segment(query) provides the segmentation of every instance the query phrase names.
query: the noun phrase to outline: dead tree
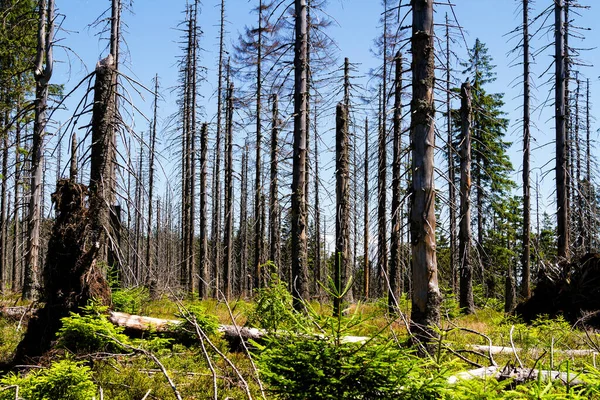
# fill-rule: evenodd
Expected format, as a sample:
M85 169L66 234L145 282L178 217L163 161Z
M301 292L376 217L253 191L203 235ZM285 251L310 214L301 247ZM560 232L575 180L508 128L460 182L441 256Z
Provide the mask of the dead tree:
M530 275L530 262L531 216L531 200L530 169L530 127L531 123L530 118L530 59L529 8L529 0L523 0L523 74L523 169L522 173L523 179L523 221L522 244L522 281L521 290L522 296L526 299L531 296Z
M227 91L226 110L226 138L225 145L226 149L225 170L225 210L224 249L225 255L223 269L223 292L225 300L229 300L231 296L231 289L233 265L233 110L233 92L234 84L230 83Z
M315 130L313 135L314 151L315 156L314 161L314 170L315 174L314 185L314 209L315 214L314 218L315 222L315 243L314 268L315 280L317 283L315 290L317 297L320 297L322 293L321 287L319 283L323 280L322 250L321 227L321 217L320 196L320 192L319 188L320 184L319 178L319 157L317 156L319 153L319 138L317 134L317 122L316 124L317 114L316 105L313 113L314 121L313 126Z
M596 219L595 210L594 192L592 189L591 164L591 115L590 92L590 81L588 77L586 81L586 184L587 220L586 249L588 253L592 252L593 247L593 237L595 229L595 217Z
M158 75L155 75L155 80L153 114L152 125L150 135L149 163L148 170L149 175L148 184L148 208L146 238L146 253L145 257L146 271L146 283L152 287L156 285L150 285L151 280L157 280L153 270L152 257L152 233L154 184L154 169L155 153L157 130L158 108L158 92L159 88Z
M454 295L458 292L458 288L457 279L458 275L457 250L456 246L457 242L456 194L455 183L455 173L453 140L451 92L451 69L450 65L451 55L450 45L451 41L450 36L450 23L446 12L445 36L446 42L446 64L445 68L446 78L446 127L447 133L446 154L448 165L448 178L449 182L448 187L449 209L449 225L450 253L449 257L450 261L450 269L452 276L452 283Z
M262 276L261 265L264 261L262 252L263 248L263 239L264 233L263 228L264 224L261 218L262 198L262 185L261 181L262 167L261 153L262 147L262 132L261 119L262 103L261 105L262 86L263 28L263 7L262 0L259 0L258 13L258 23L257 42L256 47L257 51L256 66L256 107L255 111L256 125L256 143L255 176L254 219L255 226L254 235L254 253L255 281L254 285L257 289L262 286Z
M388 311L391 314L397 311L397 304L401 291L402 286L401 281L401 229L402 221L401 198L401 165L402 141L401 136L402 130L401 126L402 120L402 55L398 52L395 57L395 78L393 128L392 188L392 203L391 207L392 219L391 242L391 258L389 274Z
M350 217L349 190L349 158L348 109L343 103L339 103L336 109L336 244L334 274L334 279L336 291L334 298L334 308L333 312L334 316L340 316L344 292L344 286L348 284L349 252L350 239L349 222Z
M307 9L306 0L295 0L295 44L294 71L295 80L294 95L294 123L292 189L291 204L292 228L291 242L292 248L292 292L294 299L294 308L298 310L302 309L302 301L308 297L307 230L307 210L305 186L306 170L306 155L307 135L306 131L307 93L307 54L308 50L307 35Z
M279 133L281 122L279 118L279 113L278 109L279 99L277 94L273 94L272 99L272 120L270 156L269 215L269 241L270 245L269 258L280 268L280 229L279 212L278 165L278 149Z
M574 196L575 202L577 208L573 214L575 220L576 230L574 246L577 256L581 256L585 248L585 240L586 234L584 224L584 217L585 213L583 191L581 175L582 168L581 164L580 133L580 109L579 104L581 97L581 82L579 78L579 71L575 71L575 81L576 85L574 97L575 108L574 117L574 128L572 133L574 140L572 145L574 157L572 159L572 164L575 164L575 173L574 177L576 183Z
M21 270L19 266L20 252L20 238L21 234L19 218L19 211L21 200L21 171L22 165L20 153L17 151L15 155L15 167L14 171L15 179L14 191L13 208L12 212L13 216L13 236L12 259L12 272L11 274L12 290L15 291L20 287L20 272ZM21 129L20 124L17 124L15 134L15 144L18 149L21 145Z
M43 154L45 132L47 124L47 116L46 116L49 82L53 71L53 54L52 50L54 37L54 0L41 0L38 5L39 11L37 50L34 72L34 76L36 84L35 115L31 154L31 190L29 206L26 262L22 298L31 299L37 295L39 288L39 280L40 268L39 263L41 212L42 198Z
M111 54L99 62L95 71L94 98L91 127L90 178L89 189L84 185L68 180L62 180L57 183L57 188L52 198L56 211L56 217L51 236L43 273L45 306L37 312L35 317L30 321L26 335L18 346L14 362L22 362L26 357L39 356L49 349L51 343L60 327L60 319L84 306L92 299L106 304L110 303L110 290L104 277L101 265L108 231L110 226L110 210L109 201L111 188L110 183L114 167L111 148L114 142L116 104L115 106L116 74L114 58Z
M381 86L379 96L378 150L377 181L377 222L378 230L377 265L377 291L382 294L385 286L385 277L388 272L387 228L387 145L385 105L385 101L386 95L383 86Z
M471 232L471 131L472 120L471 87L468 81L461 86L461 136L460 159L460 171L461 175L460 184L460 220L459 243L460 277L460 289L459 304L465 313L470 314L475 312L472 281L473 281L473 268L471 262L471 245L472 241Z
M386 113L387 107L387 78L386 74L387 68L387 59L383 67L383 82L380 94L379 127L378 132L378 176L377 180L378 206L378 240L377 273L377 282L379 293L383 293L386 279L385 278L388 272L387 226L387 126L387 118ZM386 46L384 39L384 54ZM383 38L387 38L386 33Z
M371 267L369 257L369 188L369 135L368 116L365 120L365 136L364 159L364 195L363 226L364 231L363 240L363 256L364 268L363 272L364 276L364 285L363 290L365 299L369 299L370 293L370 283Z
M212 208L212 224L211 228L212 246L213 251L212 256L213 263L212 276L214 280L214 298L217 295L220 284L219 274L221 273L222 252L221 245L221 218L222 214L221 209L221 152L222 133L223 89L224 75L223 71L225 50L224 40L225 36L225 0L221 0L220 24L219 47L218 76L217 101L217 116L215 146L215 155L213 185Z
M434 24L433 19L434 3L426 0L413 0L412 5L412 84L413 92L411 106L412 178L410 221L412 252L412 300L411 321L413 333L419 341L429 342L436 335L433 327L439 325L441 296L438 285L437 272L437 262L435 250L436 242L435 232L436 228L434 175L434 157L435 143L434 124L435 116L433 90L435 75L433 33Z
M344 281L351 277L353 271L356 271L357 236L357 201L353 200L353 210L352 214L353 220L352 226L353 238L352 243L353 247L351 255L350 250L348 247L348 258L346 264L348 265L344 265L345 276ZM344 93L343 104L346 109L346 122L348 134L348 145L350 146L349 120L350 118L350 90L351 86L350 81L350 63L348 58L346 57L344 61ZM354 172L356 172L356 135L353 135L354 141L351 146L352 146ZM351 179L350 176L350 172L348 172L349 178L352 180L354 196L356 200L356 191L357 174L353 172ZM346 296L347 301L352 302L353 300L353 284L348 289ZM348 225L348 238L347 245L350 246L350 229ZM315 154L315 159L317 158L317 154ZM348 214L349 219L350 214Z
M208 162L207 158L208 150L208 126L206 122L201 126L200 139L200 211L199 209L200 216L199 239L200 244L199 253L199 268L200 276L198 289L200 299L206 299L209 295L209 280L210 282L209 263L208 236L207 227L207 166Z
M555 115L556 153L556 164L555 168L556 178L557 208L557 255L560 261L569 261L569 255L568 247L570 242L569 237L569 209L567 189L567 154L566 147L565 90L566 75L565 64L565 46L564 42L565 38L563 17L564 19L564 0L555 0Z
M2 185L0 191L0 254L0 293L4 290L8 267L7 258L7 242L8 240L7 229L8 220L7 215L8 203L7 199L8 187L8 156L9 152L8 137L8 132L3 133L2 147ZM0 127L4 123L0 120ZM0 113L0 119L2 115L6 113Z
M107 227L109 240L106 241L101 253L101 258L108 266L112 267L118 264L119 257L120 217L120 209L115 205L116 201L116 155L117 149L116 136L116 131L111 134L112 140L112 144L108 149L113 165L110 170L111 174L108 180L109 185L106 199L110 205L109 212L110 225ZM115 70L118 72L120 52L121 30L121 17L122 5L121 0L111 0L110 45L109 51L112 56ZM113 118L117 119L118 113L118 73L112 76L114 89L112 93L112 103L114 106L114 113Z
M247 217L248 213L247 209L248 189L248 167L249 149L247 139L243 147L242 162L241 180L240 219L239 235L240 271L240 293L242 297L248 297L248 290L251 286L250 281L253 279L249 276L248 267L248 226Z

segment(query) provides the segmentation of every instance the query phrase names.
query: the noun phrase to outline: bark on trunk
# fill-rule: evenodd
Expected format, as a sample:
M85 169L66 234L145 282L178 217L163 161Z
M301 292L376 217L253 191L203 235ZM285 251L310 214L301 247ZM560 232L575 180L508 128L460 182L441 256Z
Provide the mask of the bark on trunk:
M434 2L424 0L412 0L412 56L413 95L411 104L412 171L411 207L412 279L413 285L411 319L412 332L418 340L427 343L437 336L435 328L439 323L441 296L438 286L435 231L436 227L434 173L434 153L435 147L433 90L435 74L434 68L433 17Z
M568 247L569 245L569 224L568 207L567 184L567 163L566 140L565 109L565 85L566 79L564 45L564 0L555 0L555 7L555 117L556 149L556 165L555 169L556 177L557 207L557 255L560 261L568 261L569 257Z
M392 220L391 243L391 259L389 275L388 310L390 314L395 313L398 309L398 300L401 293L402 284L400 284L401 268L401 248L400 241L402 220L401 199L401 151L402 144L401 131L402 105L401 101L402 89L402 55L398 52L395 57L395 86L393 126L393 150L392 169L393 173L392 184Z
M54 0L40 0L39 5L39 19L36 61L34 75L36 86L35 115L31 154L31 176L27 242L25 276L22 294L23 299L32 299L38 294L39 290L40 259L39 255L40 247L40 236L42 197L43 153L45 132L47 121L46 115L49 83L53 69L53 56L52 51L54 31Z
M450 23L446 12L446 27L445 31L446 45L446 125L447 134L446 153L448 165L448 179L449 217L450 221L449 225L450 253L449 257L450 261L450 269L452 276L452 288L455 295L458 293L458 281L457 279L459 274L457 258L457 237L456 200L454 156L452 124L451 85L451 67L450 63L451 59L450 42Z
M147 219L145 259L146 269L146 276L145 281L151 288L156 286L157 279L152 260L152 249L153 245L152 238L153 211L154 179L154 170L155 150L157 130L158 106L158 92L159 88L158 75L155 75L154 105L152 126L150 136L149 163L148 171L149 175L148 184L148 208Z
M227 301L231 296L231 277L233 269L233 87L233 82L229 86L227 94L226 143L225 183L225 226L224 233L225 257L223 271L223 293Z
M251 286L250 281L253 280L249 275L248 270L248 227L247 217L248 213L247 209L248 189L248 168L249 148L246 140L243 151L242 157L241 188L240 211L240 265L240 292L242 297L245 298L248 296L248 291Z
M280 125L278 106L279 99L277 93L272 96L272 124L271 135L270 158L270 190L269 203L270 241L270 260L274 262L277 267L281 268L280 261L280 248L279 205L278 201L279 195L278 190L278 141Z
M217 118L215 150L215 161L214 166L212 206L212 224L211 228L212 244L212 258L213 262L212 277L214 280L214 296L216 299L220 285L220 279L222 255L221 242L221 167L222 116L223 103L223 70L225 49L224 45L225 31L225 1L221 0L219 47L218 76L217 101Z
M262 56L263 30L262 26L263 14L262 16L263 8L262 0L259 0L258 32L257 45L256 86L256 147L255 170L255 178L254 217L255 221L254 240L254 246L255 288L263 287L263 271L261 271L261 266L264 261L262 253L263 245L263 222L261 218L262 190L261 176L262 172L262 161L261 157L262 143L261 109L262 81Z
M460 288L459 304L466 314L471 314L475 312L472 283L473 277L473 270L471 262L471 245L472 241L471 232L471 202L470 198L471 192L471 124L472 118L471 95L471 85L467 82L461 86L461 141L460 158L461 162L460 201L460 230L459 234Z
M523 81L524 85L523 92L523 231L522 244L523 248L522 253L522 276L521 293L523 298L527 299L531 296L530 277L530 260L531 256L530 251L531 226L530 159L530 48L529 43L530 39L529 32L529 0L523 0Z
M292 195L291 204L292 228L292 291L294 299L294 308L300 311L303 307L302 300L308 300L307 234L307 218L306 195L305 191L307 136L306 128L307 96L307 54L308 50L307 37L307 11L306 0L295 0L295 49L294 70L295 78L294 101L294 128L293 151Z
M8 175L8 132L5 130L4 121L0 120L0 127L3 131L3 147L2 151L3 155L2 164L2 181L0 205L0 293L2 293L6 286L5 282L8 275L7 242L8 237L6 228L8 223L7 211ZM0 114L0 119L3 117Z
M207 220L207 166L208 162L207 158L208 148L208 126L206 122L201 127L200 158L200 225L199 240L200 244L199 255L199 261L200 277L198 289L200 299L206 299L209 295L209 283L210 279L209 274L208 243Z
M349 144L348 125L348 109L343 103L337 104L336 115L336 244L334 274L334 279L336 290L334 297L334 308L333 313L336 317L340 315L344 298L344 287L348 283L349 251L349 180L349 153L348 148Z
M369 178L369 133L368 118L365 118L365 136L364 159L364 195L363 226L364 231L363 240L363 256L364 268L363 272L364 276L364 286L363 290L365 299L369 299L370 293L370 284L371 266L369 258Z

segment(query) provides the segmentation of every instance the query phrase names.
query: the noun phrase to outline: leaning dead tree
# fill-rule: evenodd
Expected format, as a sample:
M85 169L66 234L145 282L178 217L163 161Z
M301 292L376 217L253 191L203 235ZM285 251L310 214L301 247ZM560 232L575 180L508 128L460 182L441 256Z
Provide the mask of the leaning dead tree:
M438 286L435 231L436 227L435 203L434 168L435 134L434 129L434 107L433 90L435 75L433 32L434 24L433 19L434 3L426 0L413 0L412 5L412 86L413 90L411 106L412 177L410 223L412 250L412 281L413 285L411 319L413 333L418 340L428 342L435 336L434 326L439 325L441 296Z

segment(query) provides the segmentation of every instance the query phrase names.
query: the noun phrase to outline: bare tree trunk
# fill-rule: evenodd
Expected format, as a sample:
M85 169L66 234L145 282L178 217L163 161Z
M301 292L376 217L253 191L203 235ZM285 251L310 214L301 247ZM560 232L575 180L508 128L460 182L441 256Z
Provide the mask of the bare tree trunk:
M388 308L388 312L391 314L398 311L398 300L401 293L402 284L400 284L401 266L401 248L400 241L402 220L401 199L401 151L402 143L401 134L402 104L401 100L402 92L402 55L398 52L395 57L395 87L393 125L393 145L392 174L392 206L391 259L389 277Z
M190 126L191 90L190 74L193 42L192 35L192 7L188 5L186 10L187 28L187 43L183 83L182 116L182 127L181 138L182 142L181 155L182 159L181 184L182 189L181 198L181 244L180 285L182 290L190 295L188 273L190 269L189 250L189 239L191 227L190 215L191 209L191 191L190 182L191 158L191 130Z
M2 161L2 181L0 207L0 289L1 294L6 286L5 281L8 274L7 271L8 262L7 257L7 243L8 239L6 227L8 223L7 212L8 173L8 157L9 151L8 134L7 129L4 133L2 142L3 146L2 152L3 156ZM0 121L0 127L4 128L4 121ZM16 153L18 158L18 150Z
M119 263L120 241L120 210L116 204L116 150L117 146L116 141L116 132L112 132L112 144L109 148L110 158L114 164L111 168L111 174L108 180L109 185L108 196L106 199L110 205L109 214L108 238L102 250L101 257L110 268ZM121 0L112 0L111 15L110 53L113 57L114 69L118 71L120 51L121 29L121 17L122 5ZM112 91L114 110L114 116L115 120L118 113L118 87L117 83L118 73L112 75L114 89Z
M528 299L531 295L530 276L530 261L531 215L530 170L530 47L529 43L530 39L529 32L529 0L523 0L523 81L524 85L523 92L523 194L523 210L522 265L522 279L521 292L524 299Z
M261 181L262 167L261 153L262 141L261 111L262 79L262 52L263 34L262 19L263 5L262 0L259 0L258 37L257 43L256 86L256 148L255 171L255 184L254 217L255 228L254 233L254 246L255 244L254 255L255 279L254 286L258 288L263 286L263 271L261 271L261 265L263 262L262 252L263 246L263 236L261 214L262 185Z
M318 147L319 138L317 134L317 115L316 102L313 114L314 121L313 125L314 131L313 139L314 147L314 169L315 173L314 188L315 230L315 244L316 242L314 259L315 269L315 279L317 283L315 290L316 297L320 298L322 294L320 283L323 282L322 244L321 227L320 191L319 188L320 184L319 177L319 145Z
M200 299L206 299L209 295L209 272L207 218L207 166L208 162L207 158L208 148L208 126L205 122L201 127L200 138L200 225L199 240L200 244L199 255L199 264L200 276L198 289Z
M563 23L563 33L564 42L563 47L565 77L564 84L565 86L564 95L565 145L566 175L566 190L568 223L569 239L567 245L569 257L572 255L571 246L576 233L574 230L572 207L576 202L575 198L574 169L573 118L573 114L571 111L571 92L570 88L571 76L571 59L569 43L570 19L569 13L571 0L563 0L563 8L564 12Z
M25 278L22 293L23 299L33 299L38 293L39 289L40 259L39 255L40 243L41 206L42 198L43 153L45 132L47 121L46 114L49 82L53 69L53 55L52 51L54 31L54 0L40 0L39 5L39 18L37 51L34 75L36 83L35 116L33 138L33 144L31 152L31 191L29 207Z
M270 260L274 262L281 269L280 260L280 234L279 205L278 200L279 196L278 189L278 139L281 121L280 122L278 107L279 99L277 93L272 96L272 123L271 136L270 159L270 195L269 200L270 244Z
M190 229L188 237L188 258L189 262L188 277L188 285L190 294L197 287L196 280L197 273L196 268L195 245L196 207L196 163L197 121L197 96L198 58L197 52L198 48L198 16L199 0L195 0L193 13L192 42L190 81L190 118L190 167L189 176L190 212L189 217Z
M226 152L225 175L225 228L224 232L225 254L225 259L223 271L223 290L226 301L231 298L231 275L233 268L233 140L233 83L230 83L227 94L226 131Z
M461 86L461 142L460 157L461 163L460 168L461 172L460 191L460 221L459 244L460 270L460 289L459 304L466 314L471 314L475 312L472 283L473 279L473 270L471 262L471 245L472 241L471 232L471 132L472 117L471 96L471 85L467 82Z
M411 324L417 339L426 343L436 336L435 327L439 324L441 296L438 286L435 231L436 227L434 173L434 156L435 142L434 125L435 115L433 93L435 73L434 69L433 16L434 3L426 0L412 0L412 54L413 58L412 67L413 87L411 133L413 154L412 161L411 217L412 269L412 282L413 286L412 297Z
M370 283L371 267L369 257L369 188L369 133L368 118L365 118L365 136L364 159L364 202L363 219L364 217L363 226L364 231L363 240L363 252L364 272L363 270L364 278L364 286L363 290L365 299L369 299L370 293Z
M447 139L446 148L448 167L448 178L449 216L450 222L449 226L450 252L450 269L452 276L452 285L454 294L458 294L458 283L457 279L458 275L457 248L456 249L457 240L456 197L455 180L454 150L453 145L452 122L451 95L451 69L450 62L451 58L450 43L450 23L446 12L446 24L445 28L446 48L446 119Z
M334 308L333 312L334 316L340 316L343 301L344 287L348 282L349 247L350 243L349 238L349 155L348 147L349 145L348 130L348 109L343 103L337 104L336 115L336 244L334 274L334 279L336 290L334 298Z
M147 219L145 264L146 264L146 284L152 287L156 287L156 281L157 277L152 262L152 235L153 213L154 169L155 151L157 130L158 108L158 91L159 89L158 74L156 74L155 79L153 117L150 138L149 161L148 174L149 172L148 189L148 210Z
M17 151L15 155L15 170L14 174L15 178L14 194L13 221L13 237L12 260L12 273L11 279L13 292L16 292L20 284L20 263L19 261L21 252L20 249L20 228L19 213L21 193L21 154ZM15 135L15 145L18 149L21 145L21 128L20 124L17 124Z
M134 281L136 285L140 284L142 275L143 275L141 266L142 258L141 250L142 242L141 238L143 213L142 198L143 187L144 142L143 135L141 135L139 142L137 169L135 184L134 209L135 209L134 230L134 236L133 240L134 246L134 262L133 266L134 270Z
M116 72L113 57L110 55L98 63L96 70L96 80L94 88L94 104L92 120L92 140L90 176L90 206L97 210L96 215L92 215L94 237L102 250L106 237L105 232L109 229L110 219L109 200L112 196L111 192L112 188L111 179L114 169L113 150L115 127L115 106L114 102L115 78Z
M594 197L591 178L591 123L590 106L591 108L590 99L590 81L588 77L586 81L586 186L587 218L586 252L592 252L593 247L594 223L595 217L594 212L596 203Z
M251 277L249 277L248 268L248 234L247 229L248 225L247 218L248 213L247 209L248 189L248 164L249 150L247 140L243 150L242 159L241 188L240 213L240 272L241 276L240 283L240 288L241 296L245 298L248 296L248 290L250 286Z
M213 181L212 214L212 223L211 232L213 247L213 253L212 257L213 263L213 268L212 275L214 279L215 296L216 298L220 284L220 279L222 255L221 246L221 194L221 183L220 179L221 167L222 117L223 83L223 71L225 48L224 44L225 30L225 0L221 0L220 32L219 39L219 53L218 76L217 101L217 124L216 129L215 160Z
M564 34L564 0L555 0L555 73L556 77L555 90L555 122L556 144L556 170L557 214L557 228L558 244L557 255L560 261L568 261L569 257L569 224L568 207L567 186L566 137L565 114L565 85L566 77L565 73Z
M302 301L308 299L307 231L307 216L306 195L305 191L307 135L306 129L307 95L307 55L308 51L307 34L307 11L306 0L295 0L295 49L294 70L295 78L294 101L294 128L293 151L292 196L291 205L292 227L292 292L294 299L294 307L297 311L302 309Z
M353 247L351 255L348 247L348 255L347 264L343 267L346 271L346 277L344 281L351 277L353 273L357 270L356 265L357 241L357 204L356 197L357 189L356 185L357 181L357 174L353 172L352 181L354 197L352 217L353 219L352 229L353 235L352 243ZM346 109L346 116L347 124L349 127L350 114L350 65L349 60L346 56L344 63L344 96L343 103ZM352 148L354 172L356 172L356 135L353 135L353 139ZM354 298L353 285L348 288L348 292L346 295L346 300L352 302ZM350 139L350 133L348 127L348 143ZM348 236L348 246L350 246L350 236ZM347 201L350 201L351 196L350 194ZM315 159L317 156L315 153ZM350 229L348 226L348 232Z
M387 139L387 62L387 40L388 36L387 21L388 17L387 2L384 2L384 10L383 19L384 27L383 38L383 47L382 84L380 118L378 161L378 272L378 290L382 296L385 292L388 270L387 224Z
M577 252L577 256L582 256L585 248L585 241L586 235L584 225L584 214L585 216L584 199L582 195L584 191L582 184L581 173L582 170L581 165L580 138L580 111L579 104L580 98L581 84L578 71L574 74L576 75L575 105L574 142L574 158L571 163L576 164L575 171L575 193L574 198L577 205L577 209L574 215L576 219L576 228L577 230L575 243L575 251Z

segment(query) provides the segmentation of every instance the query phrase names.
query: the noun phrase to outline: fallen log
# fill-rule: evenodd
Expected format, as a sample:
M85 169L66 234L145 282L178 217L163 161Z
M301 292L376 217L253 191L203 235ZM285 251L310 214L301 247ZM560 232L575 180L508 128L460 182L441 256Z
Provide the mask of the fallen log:
M531 369L532 368L520 368L507 366L505 367L491 366L489 367L479 368L467 371L461 372L446 379L449 384L455 384L462 380L493 378L499 380L511 379L517 384L540 379L544 381L552 381L559 380L565 384L573 386L584 384L582 380L577 378L578 374L574 372L570 373L559 371Z
M16 320L14 321L20 320L24 318L29 318L36 309L31 307L23 306L16 306L12 307L0 307L0 316L10 320Z
M117 326L123 327L127 335L139 337L151 332L159 332L168 333L174 331L176 326L181 324L185 321L174 319L163 319L143 316L133 315L121 312L109 311L109 321ZM245 327L237 325L228 325L224 324L219 326L218 330L230 344L233 349L241 348L241 340L247 341L252 340L258 342L262 340L267 333L264 329ZM369 338L361 336L346 336L342 338L342 342L349 343L365 343ZM287 332L279 332L284 334Z
M513 348L506 346L499 346L477 345L467 345L468 348L477 351L483 352L490 353L494 355L503 354L514 354ZM570 357L580 357L598 354L598 351L593 349L573 349L569 350L554 350L554 354L561 354L566 355ZM528 350L536 354L540 354L544 351L542 349L532 348ZM522 349L520 348L515 348L514 350L521 353Z

